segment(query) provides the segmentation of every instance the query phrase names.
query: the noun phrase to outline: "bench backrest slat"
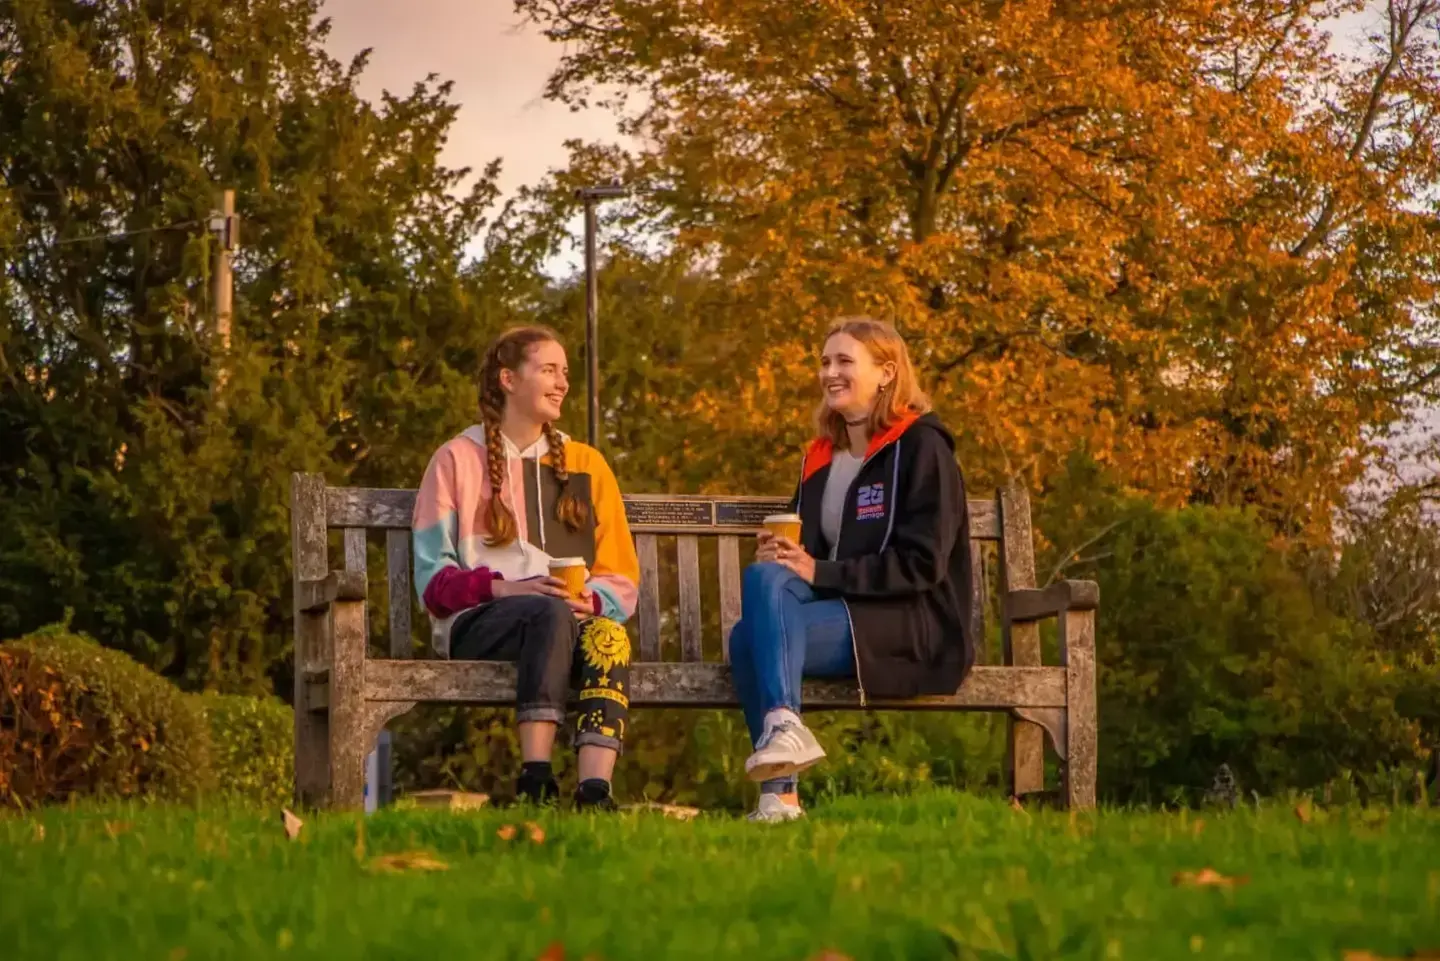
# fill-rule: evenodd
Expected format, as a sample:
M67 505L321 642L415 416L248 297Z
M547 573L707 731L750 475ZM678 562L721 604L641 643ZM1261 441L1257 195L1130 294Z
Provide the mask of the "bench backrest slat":
M766 514L787 510L788 500L781 498L692 495L625 495L623 499L633 533L680 534L752 533L761 526L760 521ZM333 487L326 490L327 526L331 528L354 528L407 529L411 526L415 494L414 490ZM993 499L969 499L970 538L996 542L1001 539L999 511Z
M741 615L741 570L739 556L739 537L735 535L721 535L718 539L718 566L719 600L723 662L729 664L729 641L731 630Z
M660 614L659 591L660 586L657 536L652 534L636 535L636 544L641 574L639 589L638 615L640 640L640 661L653 661L661 660L660 633Z
M413 606L411 584L411 563L410 558L411 540L410 531L401 529L391 529L386 532L386 569L388 582L390 649L390 657L400 659L411 657L412 652L411 615Z
M685 662L702 662L705 619L701 596L707 596L701 574L701 539L714 538L718 592L709 595L719 607L711 616L710 629L720 628L719 650L727 664L729 633L741 615L742 541L748 542L766 514L784 511L789 504L784 498L695 495L627 495L624 499L639 558L641 578L637 613L633 620L640 661L652 662L664 659L664 637L678 639L678 655ZM323 503L310 508L323 516L324 527L343 530L346 569L366 571L366 534L369 529L385 530L385 579L388 596L389 657L413 657L412 627L417 620L428 623L413 591L410 529L415 497L414 490L324 487L322 479L311 475L296 475L304 490L324 493ZM969 500L973 627L978 642L977 659L983 662L987 584L987 542L999 542L999 586L1006 590L1035 585L1035 576L1028 499L1018 487L987 499ZM1006 664L1038 664L1038 633L1022 628L1004 639ZM660 538L675 539L676 551L661 564ZM662 579L672 577L676 588L662 608ZM305 531L322 523L314 515L295 529ZM297 551L314 550L306 547L297 538Z
M682 661L696 663L703 661L702 640L701 590L698 539L695 535L682 535L677 538L677 553L679 596L679 619Z
M367 566L366 527L347 527L344 531L345 570L350 571L366 572Z

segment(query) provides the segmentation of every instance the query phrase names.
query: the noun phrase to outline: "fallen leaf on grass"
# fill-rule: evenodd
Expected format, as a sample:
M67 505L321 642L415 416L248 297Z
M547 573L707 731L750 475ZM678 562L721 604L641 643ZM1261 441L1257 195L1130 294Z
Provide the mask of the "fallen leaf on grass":
M1403 958L1395 958L1388 956L1375 954L1367 950L1347 950L1343 956L1343 961L1437 961L1440 957L1440 950L1412 951Z
M546 836L544 831L539 825L534 822L526 822L525 826L527 830L530 841L535 844L540 844L544 842Z
M1202 819L1198 819L1193 823L1192 830L1193 836L1198 837L1202 834L1205 827L1205 821Z
M298 838L302 829L304 822L288 809L282 809L282 823L287 837L292 841Z
M564 961L565 957L565 949L562 943L557 941L552 943L545 948L537 958L537 961Z
M1249 876L1229 877L1221 874L1213 869L1207 867L1197 872L1180 872L1173 876L1173 884L1180 886L1209 887L1219 887L1232 888L1249 883Z
M106 821L104 825L106 833L110 838L114 839L130 831L133 827L133 823L124 821Z
M1028 814L1018 796L1014 796L1012 795L1010 799L1010 807L1016 812Z
M370 863L370 870L388 873L399 873L409 871L446 871L450 866L424 850L376 856Z
M829 949L825 949L818 954L813 956L809 961L854 961L848 955Z
M439 789L411 793L405 797L418 807L447 809L454 811L474 810L486 807L489 803L490 798L488 794Z
M517 833L516 827L511 824L504 824L497 831L497 837L503 841L508 841L513 840Z
M1310 801L1307 799L1302 801L1295 807L1294 812L1297 819L1303 824L1311 824L1314 818L1313 808Z
M38 822L33 825L33 839L36 843L43 842L45 838L45 829L43 824Z
M648 811L658 813L670 818L687 821L696 818L701 812L699 808L686 806L674 805L652 802L643 802L624 806L623 810L630 812Z

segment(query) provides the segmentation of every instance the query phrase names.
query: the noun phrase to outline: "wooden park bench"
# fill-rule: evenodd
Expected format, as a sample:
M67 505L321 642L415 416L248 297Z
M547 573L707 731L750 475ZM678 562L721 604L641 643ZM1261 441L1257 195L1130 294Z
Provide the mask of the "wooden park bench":
M513 704L516 667L508 663L447 660L448 650L419 659L411 625L425 620L412 589L410 535L414 490L329 488L320 475L295 474L291 483L295 652L296 792L300 804L359 808L363 801L365 761L384 725L422 702L499 706ZM1007 784L1015 797L1043 791L1045 734L1061 759L1064 800L1075 809L1095 803L1097 746L1095 631L1098 588L1092 581L1064 581L1036 590L1028 496L1019 486L969 502L975 636L983 649L988 567L995 568L1004 664L978 664L954 695L867 703L870 708L1009 712ZM725 648L730 628L740 616L741 545L759 530L761 517L787 508L785 500L758 497L633 495L624 498L641 565L640 604L633 624L639 642L631 680L631 705L638 707L735 707ZM367 625L369 532L383 532L388 620L387 656L372 656ZM806 681L802 694L805 710L859 708L858 689L852 681ZM1061 665L1042 665L1039 621L1057 619ZM342 530L343 566L336 569L330 559L330 531ZM661 578L672 537L675 578ZM986 542L996 545L987 565Z

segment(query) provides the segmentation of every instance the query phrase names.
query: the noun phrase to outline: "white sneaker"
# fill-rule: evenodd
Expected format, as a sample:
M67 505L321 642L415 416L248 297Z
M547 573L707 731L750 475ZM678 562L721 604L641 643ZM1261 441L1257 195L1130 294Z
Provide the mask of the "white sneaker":
M778 795L761 793L755 810L747 816L748 821L775 823L785 822L805 817L805 811L797 804L793 805L785 802Z
M756 749L747 759L745 767L748 778L757 782L793 776L816 764L825 757L825 752L809 729L799 721L785 720L766 729Z

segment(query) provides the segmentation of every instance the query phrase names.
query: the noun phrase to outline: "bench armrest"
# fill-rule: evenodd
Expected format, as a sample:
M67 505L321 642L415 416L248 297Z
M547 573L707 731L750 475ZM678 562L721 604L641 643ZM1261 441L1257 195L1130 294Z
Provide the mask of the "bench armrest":
M1026 623L1058 616L1066 611L1086 611L1098 609L1099 588L1096 582L1085 580L1066 580L1055 583L1044 589L1022 589L1009 592L1005 599L1006 618L1010 623Z
M360 571L333 571L323 578L297 581L295 586L298 609L305 613L319 613L325 611L334 601L365 601L368 595L368 586L365 573Z

